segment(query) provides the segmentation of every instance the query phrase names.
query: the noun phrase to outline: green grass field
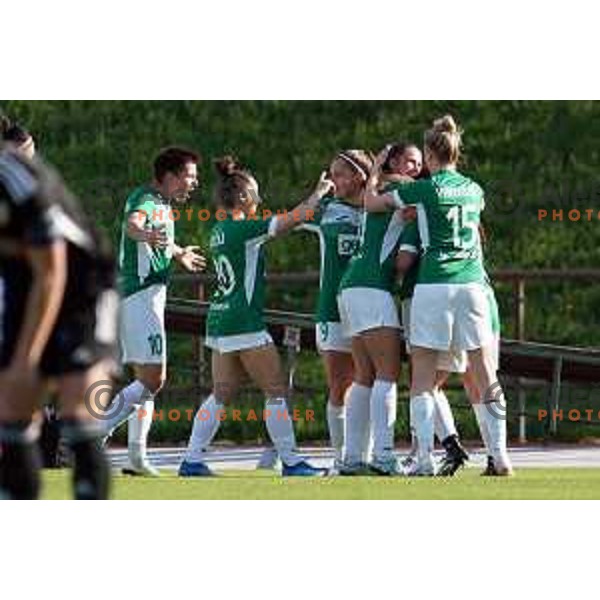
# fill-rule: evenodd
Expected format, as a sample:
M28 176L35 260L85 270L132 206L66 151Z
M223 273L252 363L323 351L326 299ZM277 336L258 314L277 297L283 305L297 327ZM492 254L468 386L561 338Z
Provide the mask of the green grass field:
M372 477L307 479L298 478L286 479L263 472L231 471L217 478L181 480L173 474L166 474L157 479L128 478L120 476L114 477L112 498L117 499L153 500L158 499L186 500L195 499L263 499L276 500L299 499L305 500L382 499L600 499L600 469L521 469L513 478L481 478L477 469L467 469L452 479L376 478ZM44 472L43 499L70 499L70 486L67 471Z

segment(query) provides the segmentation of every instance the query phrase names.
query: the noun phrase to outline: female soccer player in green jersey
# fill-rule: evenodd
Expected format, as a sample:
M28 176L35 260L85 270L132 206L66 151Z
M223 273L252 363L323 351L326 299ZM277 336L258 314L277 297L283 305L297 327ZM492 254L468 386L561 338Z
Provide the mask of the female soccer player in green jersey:
M464 376L467 369L467 355L465 351L438 352L436 383L434 394L434 431L446 452L444 459L436 474L443 476L452 476L468 459L468 454L461 445L449 401L444 392L443 387L450 373L458 373ZM417 282L421 245L416 221L412 221L405 229L402 236L396 263L402 282L399 291L401 306L402 321L404 328L407 351L410 355L410 323L411 305L415 287ZM409 475L416 466L417 442L411 417L412 448L410 453L403 461L403 466Z
M259 215L258 207L261 203L258 184L252 173L230 156L215 161L218 178L215 197L222 219L218 217L211 231L210 246L218 283L208 314L206 343L212 350L213 393L202 404L195 418L187 452L178 474L183 477L209 476L213 473L203 461L203 453L216 434L224 414L224 405L236 397L245 371L266 395L266 403L263 415L269 435L282 462L284 476L311 476L324 474L324 470L315 468L297 454L293 427L287 411L286 399L288 391L279 355L265 326L263 316L265 283L263 245L270 239L281 235L313 217L320 201L332 188L332 183L323 174L313 194L290 212L273 216Z
M340 281L359 243L359 230L362 212L362 197L365 185L373 160L370 154L362 150L351 149L339 153L330 165L331 178L335 186L335 196L329 196L323 199L314 220L303 225L302 229L317 233L319 237L321 257L319 298L316 313L316 343L324 364L328 387L327 420L331 444L335 453L334 471L341 468L343 457L345 418L345 397L352 382L354 371L351 350L351 339L343 330L337 304L337 295Z
M499 475L511 475L512 469L506 449L505 403L502 390L497 381L490 346L493 339L492 326L485 289L485 276L478 225L484 205L482 187L457 171L461 136L454 119L450 115L437 120L424 136L425 162L431 174L431 178L411 183L401 183L388 193L378 194L375 184L367 186L365 201L368 210L389 210L415 204L417 210L417 219L423 251L411 309L410 336L412 355L411 405L418 444L418 474L429 475L434 473L433 450L434 427L433 423L434 401L438 355L449 350L467 351L474 378L487 409L484 416L491 442L495 468ZM375 170L385 161L385 153L381 153L376 162Z
M492 445L485 420L486 408L482 401L482 395L477 386L465 352L439 352L437 368L434 419L434 427L436 435L446 450L446 455L437 475L453 475L466 459L466 453L460 444L454 420L448 400L442 389L450 373L460 373L465 391L474 410L487 453L487 466L481 475L496 476L494 461L491 449ZM405 328L406 346L410 354L409 332L411 303L418 276L418 264L421 247L416 221L408 225L403 232L396 262L397 269L402 281L399 292L401 303L402 321ZM492 326L493 338L490 348L495 372L499 369L500 337L500 319L498 306L491 281L486 274L485 281L485 289ZM410 453L402 462L409 475L412 467L416 465L417 445L412 424L413 446ZM485 243L484 228L480 225L480 236Z
M362 229L360 248L350 262L340 284L338 300L342 322L347 332L352 338L352 354L356 372L347 402L346 455L340 474L349 475L364 472L367 462L372 472L383 475L397 474L398 468L394 452L394 428L396 417L397 385L400 369L400 342L398 314L392 294L395 283L395 258L404 223L401 211L389 212L366 212ZM412 177L419 175L420 163L418 150L412 145L405 150L414 158L405 162L406 168L402 175ZM370 433L373 440L373 457L369 462L368 451Z
M437 474L453 475L464 463L468 458L466 451L461 446L451 408L442 386L449 372L465 373L467 360L465 352L440 353L438 367L439 371L438 384L434 393L435 408L434 415L435 433L446 451L446 456ZM401 312L406 351L410 353L409 327L410 319L410 307L418 272L418 259L421 248L416 221L412 221L403 231L396 263L397 270L402 282L397 293L401 303ZM415 165L422 166L422 155L419 149L406 142L394 143L390 148L380 176L382 190L390 183L408 180L402 174ZM415 462L417 447L414 429L411 424L412 442L412 450L402 463L405 471L409 472ZM430 175L424 168L417 178L422 179Z

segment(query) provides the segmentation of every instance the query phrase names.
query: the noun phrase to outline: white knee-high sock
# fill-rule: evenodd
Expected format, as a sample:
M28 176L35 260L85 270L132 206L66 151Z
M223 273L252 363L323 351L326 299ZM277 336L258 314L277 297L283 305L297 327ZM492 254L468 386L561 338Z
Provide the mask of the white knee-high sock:
M152 395L140 380L135 380L120 391L114 398L111 408L107 411L110 415L109 419L103 420L98 424L103 436L110 436L118 426L126 421L145 399L151 399Z
M375 459L385 459L393 456L394 448L394 428L396 420L397 410L397 383L378 379L374 383L370 397L370 411L371 429L373 440L373 455Z
M218 412L223 409L223 404L218 402L215 396L212 393L202 404L194 417L192 431L185 456L185 460L193 462L201 462L203 459L203 453L213 440L219 428L221 420L218 417Z
M457 435L457 432L454 419L448 399L443 390L437 389L434 393L434 421L435 433L441 443L448 437L452 435Z
M417 443L416 435L416 431L414 423L414 412L412 408L412 404L409 402L409 426L410 434L411 438L410 455L416 456L417 448L418 444Z
M492 445L487 425L485 414L487 410L483 403L479 403L472 405L480 431L481 437L484 443L486 449L487 455L492 456L491 449Z
M147 440L153 420L154 410L154 400L145 400L138 410L134 411L128 422L128 455L132 466L139 467L146 462L147 446Z
M344 436L345 418L345 406L335 404L329 399L327 406L327 421L331 445L335 453L336 460L341 461L343 458Z
M488 432L490 444L490 452L498 466L510 466L507 450L506 411L506 403L503 395L489 402L483 404L484 408L482 412Z
M286 399L282 398L271 398L266 400L265 405L265 419L268 433L277 451L282 462L288 466L292 466L300 462L303 459L296 453L296 442L291 417L288 411Z
M346 411L345 450L345 460L349 463L367 462L367 458L370 436L370 399L372 388L353 383L350 388L347 398Z
M433 420L435 403L433 394L426 392L421 394L411 397L410 404L417 442L417 461L421 469L425 471L429 471L433 470L434 425Z

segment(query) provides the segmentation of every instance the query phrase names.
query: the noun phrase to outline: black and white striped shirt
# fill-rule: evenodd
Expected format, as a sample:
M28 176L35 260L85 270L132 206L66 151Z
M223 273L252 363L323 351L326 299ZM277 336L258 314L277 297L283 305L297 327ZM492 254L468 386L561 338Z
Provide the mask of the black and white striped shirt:
M0 239L23 245L46 245L57 239L63 239L92 257L108 257L112 254L108 248L105 241L81 209L79 203L66 187L56 172L39 161L30 161L7 149L0 150Z

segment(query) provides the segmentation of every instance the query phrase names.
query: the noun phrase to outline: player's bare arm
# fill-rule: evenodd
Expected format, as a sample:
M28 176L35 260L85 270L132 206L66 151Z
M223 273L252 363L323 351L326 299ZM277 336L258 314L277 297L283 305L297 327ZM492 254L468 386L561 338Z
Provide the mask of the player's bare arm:
M129 215L127 222L127 235L132 239L138 242L144 242L153 247L165 247L168 243L167 233L162 229L151 229L146 227L147 215L142 211L135 211Z
M276 216L277 222L275 231L275 235L280 235L292 229L313 218L321 200L327 195L335 191L335 185L327 176L326 172L322 172L314 191L307 199L299 204L287 214Z
M66 244L61 239L43 248L28 248L27 255L32 274L32 282L23 323L16 346L14 357L3 379L3 385L8 385L11 381L16 385L20 385L33 378L56 321L63 300L67 274Z
M382 167L385 163L388 157L390 146L386 146L377 156L374 162L365 187L364 196L364 203L365 209L369 212L386 212L390 210L402 208L402 204L397 195L388 193L381 193L379 190L385 182L382 172ZM412 178L402 175L395 175L392 181L412 182Z

